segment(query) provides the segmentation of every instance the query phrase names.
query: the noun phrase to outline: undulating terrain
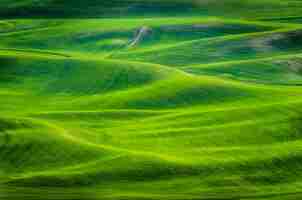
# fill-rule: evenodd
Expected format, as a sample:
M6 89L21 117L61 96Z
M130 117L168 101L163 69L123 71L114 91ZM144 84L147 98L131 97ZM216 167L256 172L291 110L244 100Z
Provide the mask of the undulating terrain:
M187 0L85 0L0 0L0 199L7 200L240 200L296 200L302 198L302 0Z

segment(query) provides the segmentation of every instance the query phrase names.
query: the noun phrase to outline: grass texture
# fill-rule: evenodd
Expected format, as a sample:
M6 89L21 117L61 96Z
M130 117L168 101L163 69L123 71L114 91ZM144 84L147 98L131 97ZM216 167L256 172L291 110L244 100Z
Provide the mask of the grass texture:
M151 200L163 199L172 200L294 200L302 198L302 98L301 94L302 74L302 46L301 1L281 0L244 1L240 0L219 1L143 0L115 1L63 1L52 0L40 1L24 0L20 1L0 0L0 132L0 200L92 200L107 199L134 200L138 199Z

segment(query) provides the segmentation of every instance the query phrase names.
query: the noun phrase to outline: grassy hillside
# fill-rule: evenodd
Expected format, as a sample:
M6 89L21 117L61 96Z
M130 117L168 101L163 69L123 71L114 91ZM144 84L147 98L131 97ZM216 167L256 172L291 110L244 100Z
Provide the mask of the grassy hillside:
M218 16L236 17L253 18L276 18L299 17L301 16L301 6L302 2L299 0L257 0L253 1L233 0L220 1L212 0L109 0L111 1L97 0L82 1L76 0L21 0L17 1L5 0L1 0L0 12L0 16L5 17L48 17L52 18L63 17L73 18L82 17L113 17L134 16L138 17L143 16L174 16L175 14L189 16L187 15Z
M302 198L302 94L302 47L301 0L272 0L252 1L234 0L218 1L146 0L80 1L50 0L24 0L18 1L0 0L0 123L0 200L93 200L108 199L133 200L137 199L156 200L232 200L294 200Z

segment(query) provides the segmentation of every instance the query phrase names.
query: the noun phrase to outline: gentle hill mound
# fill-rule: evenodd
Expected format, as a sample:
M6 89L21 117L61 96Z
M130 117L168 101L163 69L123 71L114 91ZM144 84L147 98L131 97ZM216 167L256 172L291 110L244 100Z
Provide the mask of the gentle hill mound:
M257 58L262 58L270 56L288 54L296 52L300 52L300 48L302 43L301 37L302 33L301 29L296 30L287 30L273 31L261 33L244 34L237 36L225 36L206 39L195 40L174 45L151 50L146 50L113 54L112 57L115 58L148 62L152 63L156 63L173 66L193 65L203 63L211 63L236 60L243 60Z
M203 39L234 34L235 35L246 33L260 32L273 30L280 27L281 24L257 22L249 22L238 20L225 20L213 18L184 17L186 18L157 18L157 20L147 19L89 19L85 20L81 19L63 20L11 20L4 23L0 24L0 46L4 49L9 48L27 50L39 50L60 52L67 55L82 54L91 54L98 57L104 57L116 52L152 48L156 49L164 46L204 38ZM148 30L145 34L138 34L142 28Z
M268 58L233 62L225 62L210 64L199 65L193 66L183 67L184 70L190 73L197 74L203 74L217 76L234 79L242 81L270 84L295 85L301 85L302 78L301 67L302 62L301 55L291 55L289 56L285 56Z
M32 187L41 188L37 186L49 187L49 191L55 190L58 186L72 189L82 186L89 186L90 190L86 190L88 196L94 197L101 194L106 199L112 196L106 192L110 187L110 192L114 191L115 195L126 195L128 199L136 199L132 195L127 193L135 190L144 191L155 199L161 196L169 196L176 186L180 193L190 192L186 195L181 195L182 199L191 199L201 193L208 198L222 198L226 193L211 193L218 190L231 190L235 187L241 189L232 192L233 197L241 196L243 191L246 196L254 195L256 199L261 196L264 191L268 190L280 195L279 188L283 189L284 195L293 190L293 186L297 180L301 180L301 144L299 132L301 126L297 125L301 119L297 110L301 102L287 104L259 106L212 111L183 110L177 113L165 113L161 116L151 116L131 121L119 118L113 119L110 112L109 118L120 122L126 122L123 126L108 128L95 132L95 127L99 123L96 119L108 118L104 114L99 117L91 113L94 117L86 120L87 124L86 130L96 135L103 134L106 129L106 134L110 134L105 141L101 137L95 141L96 146L108 145L119 146L119 154L102 159L54 170L52 169L38 172L28 173L6 180L6 184L10 186ZM53 123L71 131L81 127L81 113L77 113L77 117L65 118L64 124L58 117L58 122L53 118ZM251 184L258 184L251 194L249 189ZM217 185L218 175L225 178ZM263 129L258 126L263 123L267 126ZM79 141L86 141L79 136ZM49 118L48 113L44 117ZM178 130L172 130L176 126ZM139 197L145 196L139 193ZM90 113L83 113L87 116ZM258 141L261 136L262 140ZM43 117L42 113L39 117Z
M84 108L89 110L105 108L136 109L147 109L180 108L189 107L199 105L205 105L209 106L214 105L236 104L240 102L248 101L252 99L256 100L268 100L275 97L287 97L283 100L294 98L297 92L295 88L289 89L288 93L284 93L282 89L260 85L251 85L209 76L196 76L183 73L164 80L159 81L139 88L135 88L124 91L119 91L113 92L103 95L85 96L69 101L68 106L62 106L68 109L75 108Z
M64 167L71 166L80 162L87 162L91 160L100 159L111 155L111 152L108 150L89 145L68 135L66 131L54 125L39 120L18 118L1 118L0 123L1 128L0 133L1 142L0 145L0 157L1 161L0 166L0 171L1 183L8 177L21 175L25 173L31 173L35 171L42 171Z
M70 58L50 58L36 57L31 55L27 56L9 55L1 55L0 59L3 64L0 70L1 72L1 84L7 87L16 88L19 90L22 88L26 91L30 90L35 93L48 95L56 93L80 95L89 94L98 94L116 90L120 90L144 85L170 76L177 72L164 66L140 63L133 63L117 61L103 60L93 60Z

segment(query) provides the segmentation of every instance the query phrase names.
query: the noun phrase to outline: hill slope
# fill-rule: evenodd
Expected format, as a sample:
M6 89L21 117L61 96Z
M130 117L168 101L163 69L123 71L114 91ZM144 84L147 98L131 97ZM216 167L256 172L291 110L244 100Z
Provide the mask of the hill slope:
M301 16L301 1L291 0L266 0L262 1L258 0L252 2L248 1L236 0L219 1L213 0L173 0L116 0L107 1L99 0L93 0L85 1L73 0L69 1L65 0L23 0L16 2L9 0L1 0L0 12L0 16L5 17L50 17L54 18L61 17L97 17L120 16L152 16L157 15L159 16L168 15L172 16L176 14L187 15L218 16L264 18L277 17L275 18L286 17ZM235 8L236 12L233 12Z
M301 51L301 1L281 0L243 1L239 0L217 1L130 0L120 1L76 1L54 0L38 1L26 0L18 1L0 0L0 16L13 18L0 20L0 199L11 200L57 200L144 199L199 200L218 199L281 200L302 199L301 148L302 140ZM236 16L246 19L229 19Z

